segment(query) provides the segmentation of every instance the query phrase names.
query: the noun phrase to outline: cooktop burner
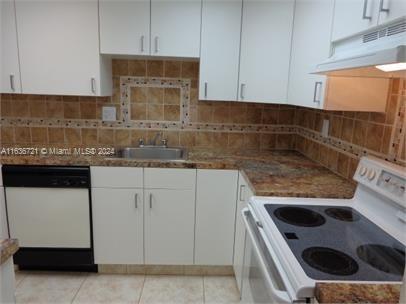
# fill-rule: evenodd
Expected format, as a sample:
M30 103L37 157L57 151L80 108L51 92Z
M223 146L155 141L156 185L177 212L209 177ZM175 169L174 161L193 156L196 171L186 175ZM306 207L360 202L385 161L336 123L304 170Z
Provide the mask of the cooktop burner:
M369 244L365 245L362 245L357 248L357 254L359 258L368 264L375 268L379 270L387 273L399 275L403 275L405 267L405 251L403 250L381 245L373 244Z
M401 281L405 267L405 246L368 219L356 210L346 206L312 205L264 204L265 209L307 276L316 280L339 280L370 281Z
M311 247L306 249L302 252L302 256L305 262L309 264L312 267L323 272L331 274L336 275L344 276L351 275L357 272L359 268L357 262L353 258L346 254L340 251L331 248L323 247Z
M348 222L358 221L360 218L360 216L353 212L351 208L339 207L335 207L333 208L329 208L325 210L325 213L329 216L335 219Z
M274 211L275 216L280 220L289 224L298 226L309 227L314 227L322 225L325 223L325 218L320 214L306 208L296 207L280 207Z

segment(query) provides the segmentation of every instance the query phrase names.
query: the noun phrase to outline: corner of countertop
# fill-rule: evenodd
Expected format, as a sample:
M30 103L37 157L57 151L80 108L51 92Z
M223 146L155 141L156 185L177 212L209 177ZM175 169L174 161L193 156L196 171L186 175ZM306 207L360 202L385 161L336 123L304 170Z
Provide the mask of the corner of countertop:
M329 303L358 303L381 304L398 304L400 300L400 292L402 284L374 284L352 283L316 283L316 288L315 295L317 300L320 304Z
M16 239L0 239L0 265L2 265L4 263L18 251L19 247L18 240Z

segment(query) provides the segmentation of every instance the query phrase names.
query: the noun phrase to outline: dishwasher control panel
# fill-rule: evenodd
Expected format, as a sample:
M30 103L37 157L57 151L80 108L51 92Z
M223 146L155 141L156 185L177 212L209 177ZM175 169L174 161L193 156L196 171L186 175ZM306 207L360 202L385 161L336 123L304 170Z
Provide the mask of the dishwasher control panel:
M3 183L5 187L31 187L54 188L90 188L90 167L80 167L74 166L70 167L60 166L36 166L14 165L4 165L2 168Z

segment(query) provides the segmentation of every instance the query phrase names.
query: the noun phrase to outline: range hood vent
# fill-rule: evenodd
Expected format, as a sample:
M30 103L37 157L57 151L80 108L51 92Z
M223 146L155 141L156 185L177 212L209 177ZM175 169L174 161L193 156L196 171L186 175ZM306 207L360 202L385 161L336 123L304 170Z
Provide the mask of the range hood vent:
M327 60L319 64L314 72L318 74L350 76L366 76L368 75L380 77L392 77L392 74L379 71L374 67L377 65L382 65L401 62L406 62L406 20L404 17L402 20L388 25L376 27L374 30L344 39L333 42L332 45L333 55Z
M384 37L389 36L395 35L406 32L406 21L404 22L400 22L382 29L371 32L363 35L363 43L367 43Z

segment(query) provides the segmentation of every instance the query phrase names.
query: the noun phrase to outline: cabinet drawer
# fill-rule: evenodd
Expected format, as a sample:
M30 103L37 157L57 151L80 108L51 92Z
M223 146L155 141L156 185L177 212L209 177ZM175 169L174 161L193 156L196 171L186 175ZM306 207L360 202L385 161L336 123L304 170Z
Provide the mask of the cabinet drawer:
M91 181L92 187L117 188L143 188L143 168L114 167L91 167Z
M151 188L174 189L195 189L196 173L196 169L172 169L150 168L145 168L145 188Z

